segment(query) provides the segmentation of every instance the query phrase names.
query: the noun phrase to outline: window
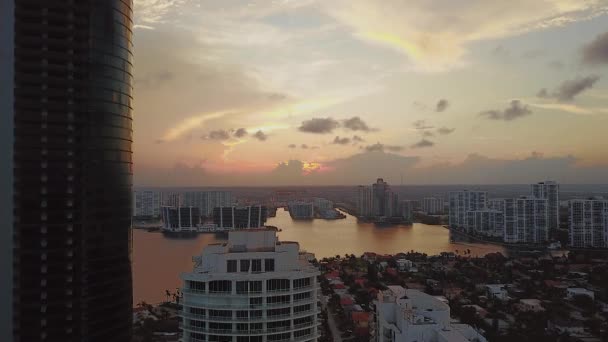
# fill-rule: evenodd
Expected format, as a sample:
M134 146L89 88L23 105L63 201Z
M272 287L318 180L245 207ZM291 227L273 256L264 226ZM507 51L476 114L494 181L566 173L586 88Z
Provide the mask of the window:
M293 295L293 298L294 302L302 301L307 300L311 298L311 292L301 292L303 293L298 293Z
M194 315L203 316L205 316L205 309L199 308L190 307L189 310L190 313Z
M212 293L231 293L232 289L232 282L230 281L224 280L221 280L217 281L213 281L209 282L209 292Z
M252 262L251 267L252 265L252 272L262 272L261 259L253 259Z
M304 312L307 311L311 310L311 306L310 304L306 304L306 305L295 306L294 309L294 313Z
M300 337L306 336L311 334L311 329L302 329L304 330L299 330L294 332L294 336L295 338Z
M192 290L203 292L205 291L205 282L195 281L189 281L189 288Z
M205 328L205 323L204 321L192 320L188 320L190 321L190 325L191 327L200 328Z
M251 319L262 318L263 312L262 310L251 310L249 313Z
M275 269L275 260L273 259L265 259L265 272L273 272Z
M250 306L252 307L261 306L262 304L262 297L253 297L255 298L250 298Z
M290 303L290 296L288 295L283 295L281 296L275 296L267 297L266 300L267 304L289 303Z
M290 308L281 308L279 309L268 309L267 312L267 317L287 316L289 316L291 312L290 313Z
M236 316L237 320L248 320L249 318L249 311L244 310L240 310L236 312Z
M290 328L291 324L290 325L290 320L285 320L281 321L269 322L267 324L267 328L270 329L271 329ZM289 330L287 329L282 329L285 330Z
M293 320L294 326L300 326L305 324L309 324L313 322L313 316L305 316L307 317L299 318Z
M227 260L227 272L232 273L237 272L237 260Z
M288 279L268 279L267 282L266 286L266 290L269 292L276 291L288 291L290 288L290 280Z
M311 278L307 277L309 278L294 279L293 282L293 288L296 289L304 287L308 287L311 286Z
M240 260L240 272L249 272L250 264L250 260L246 259L244 260Z
M212 318L232 318L232 311L230 310L217 310L209 309L209 317Z
M289 333L283 333L281 334L268 335L267 337L267 341L279 341L288 340L291 338L291 334Z

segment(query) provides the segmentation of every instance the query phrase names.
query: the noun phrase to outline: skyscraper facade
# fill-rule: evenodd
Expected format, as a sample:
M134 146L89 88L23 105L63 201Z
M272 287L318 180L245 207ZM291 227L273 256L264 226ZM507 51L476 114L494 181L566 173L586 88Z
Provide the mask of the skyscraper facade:
M130 341L132 314L131 265L130 261L132 198L132 119L131 114L132 72L132 1L55 1L9 0L0 2L0 110L0 158L1 178L0 205L2 212L0 282L0 336L7 341Z
M538 244L547 242L549 240L548 217L548 209L547 200L534 197L522 197L513 199L504 199L504 241L508 243L527 243Z
M546 199L547 201L548 223L549 230L551 231L559 228L559 184L554 181L545 181L531 185L532 196L537 198Z
M147 217L156 218L160 217L162 195L160 191L148 190L134 190L133 193L133 216L138 217Z
M357 206L358 216L363 217L368 217L372 216L372 209L373 195L371 187L367 186L357 186Z
M232 194L230 191L191 191L183 193L183 204L186 206L198 207L201 215L207 217L212 217L215 207L229 207L234 204Z
M589 247L598 248L608 248L608 200L601 198L595 198L591 199L578 199L569 201L569 213L570 227L569 234L570 246L580 248L585 248Z
M449 227L466 228L467 224L467 211L476 211L486 209L487 205L487 192L483 191L475 191L464 190L460 191L453 191L449 193Z
M229 232L228 243L208 245L199 256L195 257L195 266L193 272L182 274L183 284L182 292L183 342L212 341L262 342L267 341L317 341L319 334L317 316L319 310L317 305L319 290L317 283L318 270L310 264L306 255L301 253L297 242L280 242L276 236L276 231L272 229L255 229Z

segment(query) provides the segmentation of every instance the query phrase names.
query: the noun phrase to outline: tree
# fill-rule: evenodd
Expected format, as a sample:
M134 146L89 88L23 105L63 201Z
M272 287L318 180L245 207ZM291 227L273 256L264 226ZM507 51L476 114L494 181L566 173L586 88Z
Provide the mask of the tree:
M368 264L367 271L367 275L369 282L373 282L374 283L378 281L378 276L377 278L378 271L376 265L372 263L373 264Z

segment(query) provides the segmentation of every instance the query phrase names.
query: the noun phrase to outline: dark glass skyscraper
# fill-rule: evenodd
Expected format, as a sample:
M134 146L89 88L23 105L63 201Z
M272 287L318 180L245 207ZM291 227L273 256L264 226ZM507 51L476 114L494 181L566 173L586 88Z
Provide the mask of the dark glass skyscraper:
M0 5L0 251L0 339L19 341L130 341L132 314L131 246L132 128L131 104L132 82L132 4L130 0L73 0L51 1L29 0L1 0Z

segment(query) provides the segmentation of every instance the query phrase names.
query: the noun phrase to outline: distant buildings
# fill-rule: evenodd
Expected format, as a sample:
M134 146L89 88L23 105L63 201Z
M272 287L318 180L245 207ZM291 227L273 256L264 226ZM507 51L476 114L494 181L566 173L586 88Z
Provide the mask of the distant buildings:
M406 289L400 286L389 286L388 290L380 292L376 304L376 318L377 322L375 342L407 342L411 341L430 342L457 341L475 341L483 342L487 340L470 326L465 324L451 324L450 307L439 299L418 290Z
M367 186L357 186L357 212L360 217L372 217L372 211L373 195L371 187Z
M570 246L580 248L590 247L595 248L608 248L608 200L601 198L595 198L593 199L579 199L569 201L569 242Z
M334 205L332 201L322 198L314 198L313 203L315 210L322 211L330 210L334 208Z
M312 202L293 201L288 204L288 209L290 214L293 219L314 219L314 206Z
M404 221L407 222L412 222L413 220L413 213L415 205L414 201L408 200L402 200L399 202L400 206L400 216L402 216Z
M514 199L505 199L504 202L504 241L508 243L530 243L539 244L548 242L549 238L547 200L533 197L521 197Z
M426 214L433 215L442 214L444 211L444 206L443 201L441 198L431 197L426 197L421 201L422 211L426 213Z
M467 214L467 222L466 227L467 231L476 233L482 235L502 238L504 231L504 215L503 211L490 209L482 209L484 210L468 211Z
M389 184L379 177L376 182L370 186L359 186L357 189L357 206L359 218L373 218L377 220L389 218L396 218L401 217L402 208L399 202L398 195L391 190Z
M531 185L531 192L533 197L547 200L547 212L548 224L549 232L559 228L559 183L552 181L545 181Z
M178 207L183 206L183 197L182 193L176 192L162 192L162 197L161 202L162 206L174 207L174 208Z
M161 205L162 195L160 191L148 190L133 190L133 216L138 217L145 217L156 218L160 217L161 213Z
M263 227L266 222L268 215L267 207L258 205L256 206L252 206L238 207L234 206L224 207L217 207L213 209L213 223L219 228L233 228L238 229Z
M318 296L317 278L319 271L309 263L296 242L280 242L273 229L256 229L230 232L228 243L207 245L201 255L194 258L195 264L193 272L182 274L183 285L182 292L183 342L208 341L247 341L252 342L275 341L317 341L319 334L319 324L317 318L319 311L317 304Z
M467 211L476 211L486 209L487 192L483 191L475 191L463 190L461 191L454 191L449 193L449 226L452 227L466 229L467 223Z
M213 213L215 207L228 207L233 205L235 201L234 200L231 191L190 191L186 192L183 192L183 205L195 207L199 209L201 216L210 218Z
M162 229L165 232L173 233L188 232L192 232L196 231L197 227L200 223L200 213L198 208L190 207L162 207L161 211L163 224Z

